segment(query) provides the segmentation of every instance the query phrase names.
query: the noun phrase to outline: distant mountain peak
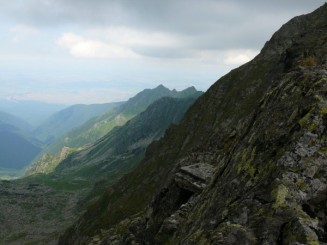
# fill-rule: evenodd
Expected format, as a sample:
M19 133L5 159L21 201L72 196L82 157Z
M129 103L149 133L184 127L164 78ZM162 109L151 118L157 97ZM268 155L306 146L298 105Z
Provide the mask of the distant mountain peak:
M185 91L192 92L197 92L197 89L193 86L191 86L187 88L181 91L181 92Z
M160 84L155 88L157 89L158 88L162 89L163 88L167 89L164 85Z

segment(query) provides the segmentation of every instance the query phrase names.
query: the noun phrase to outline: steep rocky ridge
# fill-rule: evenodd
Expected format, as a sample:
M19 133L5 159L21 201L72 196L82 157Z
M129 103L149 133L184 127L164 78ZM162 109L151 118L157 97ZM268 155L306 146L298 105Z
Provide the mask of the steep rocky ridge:
M96 183L91 194L83 201L87 202L101 194L106 189L127 173L133 170L140 162L144 157L146 147L152 142L161 138L170 124L175 124L179 123L185 112L194 102L200 93L196 92L193 96L186 98L179 98L165 97L158 100L152 104L143 112L129 121L124 125L114 129L94 144L83 150L72 153L58 165L52 174L60 179L78 179L80 183L87 182ZM81 206L87 206L82 201Z
M64 160L56 169L58 171L66 171L71 168L79 168L84 165L90 165L101 162L110 162L110 158L127 158L137 153L140 149L144 150L151 142L161 137L170 124L175 124L179 122L183 116L185 112L195 100L197 97L194 93L194 97L180 99L169 97L162 98L156 101L147 108L144 112L127 122L124 126L116 127L105 136L94 144L69 156L69 158Z
M75 148L63 147L61 151L61 152L56 155L54 155L47 153L41 155L43 156L40 157L25 169L24 174L24 176L28 176L38 174L47 174L52 173L57 166L61 162L66 158L72 153L79 150Z
M170 128L163 139L150 145L147 149L146 158L137 169L122 179L105 193L100 200L89 207L87 212L60 238L60 244L241 244L327 244L327 150L327 4L310 14L296 17L286 24L267 42L259 55L253 60L221 78L202 96L196 102L187 113L181 124ZM191 189L199 185L204 188ZM198 178L207 173L205 178ZM196 165L200 169L196 172Z
M112 130L115 126L123 126L126 122L147 109L148 106L157 100L165 96L185 98L187 96L192 94L201 93L194 88L189 88L182 91L170 90L162 85L160 85L152 89L146 89L140 92L131 98L125 103L97 117L91 119L82 125L74 129L61 137L48 146L44 151L53 154L60 152L64 146L75 148L82 147L88 144L92 144Z

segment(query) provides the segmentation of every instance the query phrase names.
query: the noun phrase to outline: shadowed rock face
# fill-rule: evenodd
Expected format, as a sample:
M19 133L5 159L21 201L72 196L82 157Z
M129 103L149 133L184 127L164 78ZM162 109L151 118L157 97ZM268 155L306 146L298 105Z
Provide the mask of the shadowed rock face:
M98 244L255 244L312 244L327 243L327 60L327 4L310 14L295 18L281 28L264 47L261 53L252 61L229 73L212 86L189 110L181 124L170 129L162 140L148 146L146 160L132 173L124 178L114 187L73 226L61 239L61 243L89 242L98 240ZM207 177L205 167L196 170L195 166L206 166L213 174Z
M191 192L198 193L202 191L213 175L215 168L211 165L204 163L201 163L197 164L189 165L181 167L179 172L176 173L175 178L175 182L182 188Z

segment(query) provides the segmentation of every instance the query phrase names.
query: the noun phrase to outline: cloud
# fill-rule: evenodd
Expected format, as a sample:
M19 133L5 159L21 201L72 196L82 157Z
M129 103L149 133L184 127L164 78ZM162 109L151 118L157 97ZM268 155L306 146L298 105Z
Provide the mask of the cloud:
M168 0L164 1L154 0L65 0L17 0L20 4L7 3L3 3L3 9L10 9L6 13L8 18L12 18L21 23L25 23L43 28L73 25L82 29L103 28L123 29L134 30L142 32L154 33L154 37L148 36L150 44L151 38L165 40L159 36L163 33L171 35L185 36L186 40L185 46L193 45L193 48L222 48L237 49L256 48L264 43L271 35L272 30L276 30L279 26L294 16L310 11L323 4L325 0L310 1L304 0L297 0L295 5L293 0L281 0L272 2L259 0L248 1L240 0L225 1L221 0L205 0L201 1L195 0Z
M85 37L72 33L66 33L61 35L57 42L58 45L68 50L73 57L80 58L141 58L176 59L191 59L203 61L206 63L217 63L219 59L223 59L223 63L227 65L237 65L245 63L254 57L259 52L249 49L234 49L226 52L222 48L204 47L197 47L197 45L185 45L185 43L192 43L185 36L171 35L167 33L154 31L142 31L126 28L117 28L95 29L89 31L87 36L96 37L97 39Z
M259 52L260 51L250 50L231 50L227 52L223 61L224 64L229 65L241 65L253 59Z
M57 40L57 44L58 44L63 47L68 48L70 48L75 45L79 43L84 41L84 38L81 37L72 33L65 33Z
M72 56L79 58L140 58L141 56L156 57L168 57L180 53L177 49L181 49L182 45L181 41L174 37L168 34L160 32L149 32L141 31L125 28L108 28L104 29L90 30L91 35L100 38L98 39L91 39L80 36L73 33L68 33L62 34L60 38L58 38L57 43L58 45L67 49Z
M157 0L91 0L17 0L2 2L1 5L2 9L8 9L7 14L14 18L26 21L40 25L55 25L75 22L103 26L113 25L144 26L147 28L156 27L155 29L166 29L164 28L183 30L191 31L195 29L202 29L206 26L210 28L210 26L214 21L218 24L222 21L235 22L247 16L250 19L253 14L258 12L267 13L282 13L289 12L291 16L296 12L313 9L324 3L324 0L311 1L305 0L297 0L297 4L294 4L294 0L278 0L273 2L258 0L247 1L241 0L232 0L228 1L220 0L167 0L163 1Z
M57 40L57 44L62 47L68 49L70 54L74 57L79 58L136 58L139 56L131 50L122 46L117 45L110 43L103 42L98 40L87 39L72 33L65 33Z
M133 47L137 46L158 47L167 47L179 45L180 41L175 37L167 33L162 32L158 31L145 31L124 27L110 27L112 28L101 29L94 31L96 32L104 34L105 38L110 41L114 43Z

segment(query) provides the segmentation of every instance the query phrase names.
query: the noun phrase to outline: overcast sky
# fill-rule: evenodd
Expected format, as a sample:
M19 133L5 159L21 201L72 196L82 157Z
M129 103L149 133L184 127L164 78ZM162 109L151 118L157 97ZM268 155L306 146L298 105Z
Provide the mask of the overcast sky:
M152 88L162 84L170 88L182 89L191 86L204 91L220 77L232 69L252 59L260 50L264 44L280 26L295 16L311 12L323 4L326 0L280 0L276 1L258 0L138 0L0 0L0 98L8 98L18 100L35 100L67 104L82 103L98 103L125 100L144 88Z

